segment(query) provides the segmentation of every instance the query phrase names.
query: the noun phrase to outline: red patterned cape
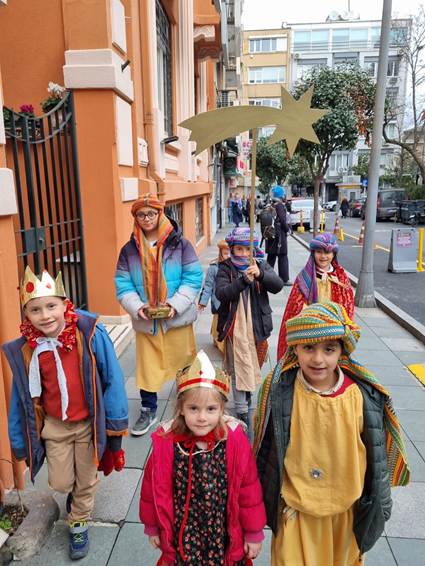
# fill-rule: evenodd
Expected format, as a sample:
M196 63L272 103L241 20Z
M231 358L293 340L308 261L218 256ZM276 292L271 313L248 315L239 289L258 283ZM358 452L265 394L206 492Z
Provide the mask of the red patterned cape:
M345 271L337 262L333 262L334 271L332 275L337 277L341 285L331 282L331 300L344 306L350 319L354 317L354 294L351 284ZM283 317L279 334L277 357L279 361L286 351L286 321L294 317L300 313L307 301L299 289L297 281L295 281L288 299L285 311Z

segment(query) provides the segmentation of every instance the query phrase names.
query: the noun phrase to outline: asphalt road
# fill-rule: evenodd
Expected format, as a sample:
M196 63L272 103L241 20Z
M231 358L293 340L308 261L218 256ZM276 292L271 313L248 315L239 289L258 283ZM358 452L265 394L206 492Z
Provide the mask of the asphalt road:
M388 265L391 237L391 229L399 227L408 227L404 225L392 222L377 222L374 234L374 282L375 290L420 322L425 325L425 272L407 273L392 273L388 271ZM362 222L359 218L339 219L345 235L345 241L340 243L340 249L338 256L340 264L358 278L360 270L363 248L357 244ZM335 213L326 213L326 231L332 231L335 223ZM312 236L311 232L300 236L308 242ZM425 256L422 264L425 268Z

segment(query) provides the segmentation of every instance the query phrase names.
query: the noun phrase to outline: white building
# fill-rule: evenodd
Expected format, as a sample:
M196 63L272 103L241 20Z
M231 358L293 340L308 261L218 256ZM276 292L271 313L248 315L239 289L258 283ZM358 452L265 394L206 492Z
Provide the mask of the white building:
M377 76L381 20L342 19L338 13L332 13L324 23L301 23L289 24L292 29L292 45L291 86L304 77L311 69L322 66L334 67L341 64L352 63L366 69L376 80ZM408 39L411 25L411 19L399 19L392 22L387 74L387 95L394 99L397 106L402 106L406 96L407 72L405 63L400 59L399 50L400 44ZM342 182L344 176L351 172L351 167L357 164L360 154L370 153L370 149L361 137L354 151L337 151L331 157L326 179L326 192L323 196L327 200L332 200L337 197L336 183ZM381 172L392 168L399 149L392 145L384 144L381 153ZM389 135L397 137L395 122L389 126Z

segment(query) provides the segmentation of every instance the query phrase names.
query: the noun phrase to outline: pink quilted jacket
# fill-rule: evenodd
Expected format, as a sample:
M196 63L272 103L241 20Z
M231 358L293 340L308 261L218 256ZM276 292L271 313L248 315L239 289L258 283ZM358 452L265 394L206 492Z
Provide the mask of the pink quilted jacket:
M238 422L232 419L228 421L228 434L226 442L227 476L228 482L227 525L230 544L226 553L225 565L230 566L244 557L243 542L260 542L264 539L263 529L266 523L265 509L262 498L262 490L258 479L255 461L249 441ZM158 433L165 430L161 428L152 435L153 448L145 469L142 484L140 502L140 520L145 526L145 533L149 536L159 535L162 557L158 563L174 564L176 557L176 550L173 543L174 535L173 491L173 467L174 451L172 439Z

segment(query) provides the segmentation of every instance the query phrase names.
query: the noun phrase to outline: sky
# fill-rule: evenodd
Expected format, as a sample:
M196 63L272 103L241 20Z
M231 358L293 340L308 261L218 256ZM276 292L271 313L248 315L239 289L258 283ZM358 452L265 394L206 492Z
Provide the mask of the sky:
M324 22L331 11L335 10L341 12L350 9L360 15L361 19L381 19L383 0L300 0L296 1L290 0L244 0L242 20L244 29L280 28L282 21L289 23L316 22ZM420 4L425 4L425 0L392 0L392 17L402 17L416 14Z

